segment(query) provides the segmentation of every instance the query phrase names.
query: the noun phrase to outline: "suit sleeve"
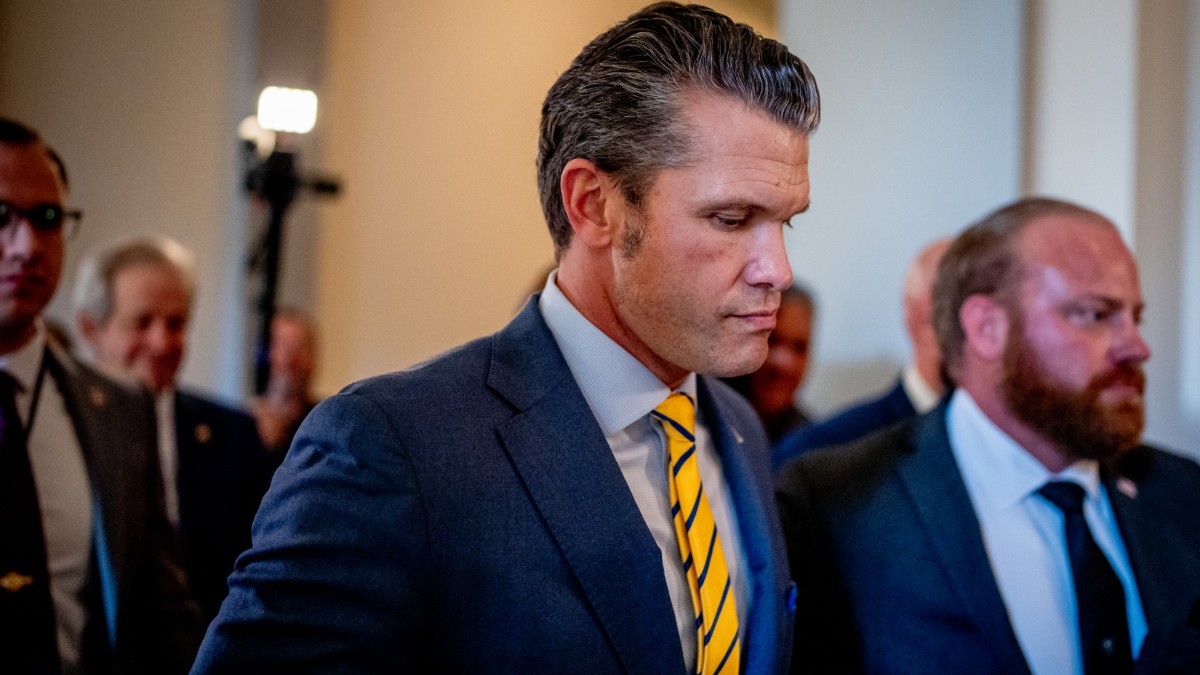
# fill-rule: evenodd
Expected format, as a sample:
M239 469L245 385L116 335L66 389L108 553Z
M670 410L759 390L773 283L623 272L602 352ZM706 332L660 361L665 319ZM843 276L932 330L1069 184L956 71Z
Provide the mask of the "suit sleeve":
M403 452L397 431L377 404L359 394L342 393L320 404L302 425L285 461L277 472L254 523L251 549L240 558L230 581L230 592L208 633L193 673L370 673L420 671L424 608L422 590L428 586L429 546L422 502L409 458Z
M792 576L797 586L797 601L793 647L792 670L796 675L835 674L851 674L864 672L848 601L843 594L829 542L822 532L812 487L813 478L805 472L805 461L791 463L778 478L776 493Z

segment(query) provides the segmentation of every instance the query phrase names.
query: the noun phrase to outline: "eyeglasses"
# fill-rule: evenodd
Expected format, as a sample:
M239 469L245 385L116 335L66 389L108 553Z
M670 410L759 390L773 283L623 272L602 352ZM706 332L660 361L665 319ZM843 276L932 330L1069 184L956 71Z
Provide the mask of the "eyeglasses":
M15 224L18 218L24 218L38 233L53 233L65 228L67 236L73 235L82 219L82 212L78 210L66 210L61 206L53 204L40 204L28 209L21 208L8 201L0 200L0 230Z

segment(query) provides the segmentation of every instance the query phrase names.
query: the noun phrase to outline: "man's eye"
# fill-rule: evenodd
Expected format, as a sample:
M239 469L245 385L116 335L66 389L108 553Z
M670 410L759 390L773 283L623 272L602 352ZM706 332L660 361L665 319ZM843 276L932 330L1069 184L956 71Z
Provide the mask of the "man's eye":
M1103 321L1109 316L1109 312L1105 309L1088 307L1081 307L1073 310L1071 313L1072 318L1081 323L1098 323Z
M747 219L746 216L739 215L717 214L712 217L716 223L725 228L731 229L736 228L745 223Z

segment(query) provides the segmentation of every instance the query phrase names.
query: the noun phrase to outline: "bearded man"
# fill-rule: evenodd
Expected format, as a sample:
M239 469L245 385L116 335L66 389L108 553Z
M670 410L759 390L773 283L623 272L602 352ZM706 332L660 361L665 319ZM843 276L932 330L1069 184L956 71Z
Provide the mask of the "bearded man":
M800 599L794 667L805 672L1060 674L1069 673L1200 672L1200 465L1139 443L1144 424L1144 363L1151 354L1138 329L1143 307L1136 262L1113 223L1091 210L1052 199L1025 199L999 209L959 235L942 260L934 287L934 322L947 373L957 384L952 396L929 413L851 445L804 456L784 471L777 491Z

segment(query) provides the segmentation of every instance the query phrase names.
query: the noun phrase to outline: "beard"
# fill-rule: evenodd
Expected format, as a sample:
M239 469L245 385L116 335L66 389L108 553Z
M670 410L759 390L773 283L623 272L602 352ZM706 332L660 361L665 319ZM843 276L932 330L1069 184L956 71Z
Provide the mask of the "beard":
M1121 363L1093 377L1083 389L1070 389L1047 376L1052 369L1044 366L1022 335L1019 325L1015 333L1018 339L1010 341L1005 351L1001 387L1005 402L1011 412L1026 425L1057 445L1075 459L1091 459L1103 462L1111 461L1139 443L1144 426L1144 404L1141 397L1110 403L1102 402L1101 397L1106 388L1115 384L1134 386L1139 393L1144 393L1145 376L1139 365Z

